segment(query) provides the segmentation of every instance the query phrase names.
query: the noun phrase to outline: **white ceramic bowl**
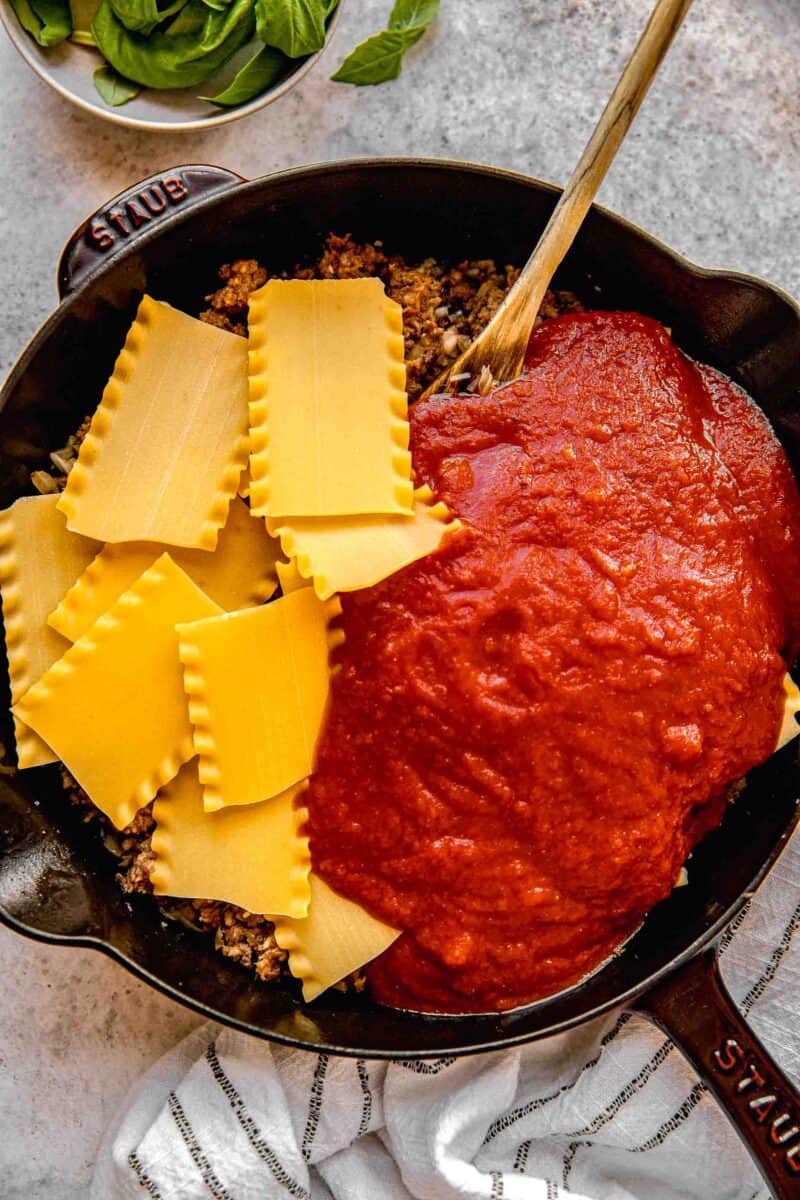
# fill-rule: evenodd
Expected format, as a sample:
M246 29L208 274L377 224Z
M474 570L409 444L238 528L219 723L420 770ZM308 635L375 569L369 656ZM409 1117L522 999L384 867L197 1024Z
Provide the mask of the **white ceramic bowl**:
M275 86L251 101L233 109L218 109L193 94L197 90L220 91L253 52L253 45L243 48L218 72L200 88L162 90L146 89L136 98L117 108L106 105L94 88L92 73L103 61L92 48L66 42L51 48L41 48L19 23L9 0L0 0L0 16L12 42L22 57L41 79L69 101L84 110L118 125L154 131L187 131L213 128L255 112L269 104L289 90L310 70L323 51L299 61L295 70ZM329 38L338 19L342 0L327 23Z

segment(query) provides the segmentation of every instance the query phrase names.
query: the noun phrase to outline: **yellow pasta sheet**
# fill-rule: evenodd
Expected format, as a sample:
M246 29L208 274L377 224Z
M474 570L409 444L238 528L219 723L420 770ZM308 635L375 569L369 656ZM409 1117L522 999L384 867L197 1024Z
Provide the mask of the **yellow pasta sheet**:
M100 548L97 542L68 532L64 516L57 510L58 494L22 498L0 514L0 587L10 679L12 704L16 704L33 684L68 648L67 643L46 624L47 615L66 589L71 586ZM22 769L56 761L54 752L16 716L15 727L18 763Z
M247 459L247 348L245 340L144 296L67 483L59 505L71 529L105 542L145 541L213 550Z
M277 588L276 560L280 552L279 541L269 536L262 520L252 517L246 504L237 498L231 504L227 522L214 551L175 549L169 555L211 599L228 611L255 606L268 600ZM72 642L82 635L114 602L165 550L157 543L134 543L107 544L87 567L49 618L49 624Z
M182 680L175 626L179 621L203 619L221 611L165 553L84 635L75 642L14 707L14 714L33 728L55 752L98 808L122 829L193 754L192 735Z
M788 672L784 677L783 685L785 696L784 712L781 727L779 733L776 749L780 749L800 734L800 726L797 721L797 717L800 713L800 691Z
M276 563L276 568L278 580L282 593L286 595L300 588L311 586L312 581L303 577L300 573L295 559L291 559L287 563L279 559Z
M387 297L379 279L270 281L250 297L249 328L251 505L256 514L274 516L327 516L370 513L412 513L412 490L401 308Z
M329 629L329 622L341 612L338 601L320 602L310 588L302 588L265 606L217 618L178 626L181 658L206 812L215 812L224 806L254 804L277 795L311 774L316 743L327 702L329 686L329 651L343 639L340 629Z
M308 816L301 799L305 781L269 801L209 814L204 811L196 759L183 766L176 778L160 792L152 809L156 824L151 843L156 860L150 875L155 894L219 900L258 914L281 914L300 919L308 913L310 857L307 838L300 832Z
M369 587L437 549L444 535L460 528L460 522L449 519L448 509L441 503L432 504L433 497L429 488L418 488L414 498L414 515L410 517L371 516L328 518L295 518L287 521L267 519L269 531L279 537L284 553L295 562L300 576L312 580L317 594L323 600L334 594Z
M374 918L359 905L334 892L321 878L312 872L310 876L311 896L308 916L301 920L275 919L275 937L280 947L288 952L290 973L302 981L304 999L309 1002L328 988L385 951L399 935L399 931Z

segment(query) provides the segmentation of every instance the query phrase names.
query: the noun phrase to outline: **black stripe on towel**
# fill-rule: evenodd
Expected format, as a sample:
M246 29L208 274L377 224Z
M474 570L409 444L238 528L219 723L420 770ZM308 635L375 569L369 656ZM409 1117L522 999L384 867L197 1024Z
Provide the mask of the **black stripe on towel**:
M406 1070L418 1074L429 1076L433 1076L438 1074L455 1063L455 1057L449 1057L430 1062L420 1060L412 1061L400 1060L399 1065Z
M783 959L790 948L794 937L800 927L800 904L798 904L777 945L764 972L747 994L742 1004L744 1015L748 1015L757 1001L765 992L774 978ZM613 1118L630 1096L617 1105L620 1097L632 1087L637 1092L664 1060L673 1046L668 1040L637 1077L593 1123L583 1133L593 1133L609 1120ZM686 1120L696 1106L705 1090L704 1084L697 1084L680 1108L667 1119L653 1137L657 1139L663 1130L661 1141ZM576 1141L569 1146L563 1161L563 1185L566 1189L576 1152L581 1145L591 1145L591 1141ZM737 931L743 923L750 906L749 902L740 912L723 939L725 949L729 945ZM640 1147L634 1149L636 1153L650 1148L649 1140ZM643 1073L648 1077L639 1083ZM615 1110L608 1115L611 1108Z
M630 1153L642 1153L659 1147L679 1126L685 1122L697 1106L708 1088L702 1083L697 1082L678 1110L660 1126L652 1136L640 1144L630 1149Z
M736 934L743 924L751 908L752 900L748 899L732 922L728 927L720 940L719 947L719 954L723 955L727 950L734 938Z
M517 1150L513 1165L513 1171L525 1174L527 1166L532 1139L527 1139L520 1144Z
M667 1039L643 1068L586 1127L564 1136L577 1139L582 1139L597 1132L617 1115L627 1102L646 1085L652 1075L675 1048L674 1043Z
M492 1181L492 1188L490 1196L490 1200L504 1200L505 1194L503 1176L501 1172L497 1171L493 1171L489 1174Z
M527 1170L529 1155L533 1139L527 1139L519 1145L513 1165L513 1171L520 1173L525 1174ZM558 1200L559 1190L558 1185L552 1180L547 1177L544 1181L546 1185L546 1200Z
M132 1151L128 1157L128 1163L136 1176L138 1183L149 1196L154 1200L162 1200L162 1195L155 1183L149 1177L145 1171L136 1153Z
M785 929L778 944L775 948L765 971L746 995L742 1003L743 1012L745 1016L749 1015L755 1003L763 994L774 978L783 959L790 948L794 937L800 927L800 905L799 903Z
M563 1159L562 1170L562 1187L566 1190L573 1165L575 1156L580 1145L591 1145L591 1142L573 1142L568 1147Z
M169 1110L193 1161L214 1200L233 1200L217 1176L199 1143L192 1127L177 1096L174 1091L169 1093L168 1102Z
M757 1000L764 994L775 976L781 961L789 949L799 924L800 905L797 907L785 929L765 971L744 999L742 1006L745 1015L749 1014ZM661 1130L666 1130L665 1137L687 1119L707 1089L704 1084L699 1083L675 1113L667 1119L653 1137L657 1139ZM720 945L720 953L727 949L750 909L751 901L748 901L729 928ZM651 1147L646 1143L641 1147L636 1147L632 1152L640 1152ZM697 1098L693 1100L695 1091L699 1092Z
M317 1132L321 1115L324 1083L329 1063L329 1055L319 1055L315 1069L311 1087L308 1114L301 1147L302 1157L306 1162L310 1161L312 1145Z
M580 1130L564 1135L576 1139L570 1144L564 1157L562 1186L567 1191L570 1175L577 1150L582 1146L591 1146L592 1142L588 1139L616 1116L619 1112L647 1083L652 1076L675 1048L674 1044L668 1039L662 1043L659 1049L642 1069L590 1123Z
M358 1059L356 1063L357 1073L363 1096L362 1107L362 1114L356 1137L363 1137L368 1131L372 1114L372 1097L369 1078L368 1069L364 1060Z
M596 1066L600 1059L603 1049L615 1039L630 1019L631 1013L623 1012L614 1025L601 1039L600 1048L596 1056L584 1064L575 1078L551 1094L533 1099L497 1119L490 1127L483 1141L484 1146L518 1122L545 1105L563 1096L574 1088L584 1073Z
M310 1192L290 1175L261 1134L255 1122L249 1113L244 1102L219 1061L216 1049L216 1043L212 1041L206 1052L206 1059L214 1078L229 1102L234 1114L250 1144L268 1168L277 1182L285 1188L290 1195L300 1200L311 1200Z

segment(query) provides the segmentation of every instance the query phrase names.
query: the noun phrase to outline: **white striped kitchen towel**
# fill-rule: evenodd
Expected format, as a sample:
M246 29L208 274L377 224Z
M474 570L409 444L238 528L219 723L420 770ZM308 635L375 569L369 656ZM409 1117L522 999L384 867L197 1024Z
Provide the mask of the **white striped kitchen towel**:
M345 1200L554 1200L565 1195L602 1200L763 1200L770 1195L724 1116L670 1041L640 1017L615 1013L572 1032L519 1049L463 1059L389 1064L292 1051L213 1026L203 1026L167 1055L139 1082L104 1139L91 1191L92 1200ZM723 972L732 993L776 1058L796 1081L800 1076L800 949L792 943L800 922L800 839L796 839L723 944Z

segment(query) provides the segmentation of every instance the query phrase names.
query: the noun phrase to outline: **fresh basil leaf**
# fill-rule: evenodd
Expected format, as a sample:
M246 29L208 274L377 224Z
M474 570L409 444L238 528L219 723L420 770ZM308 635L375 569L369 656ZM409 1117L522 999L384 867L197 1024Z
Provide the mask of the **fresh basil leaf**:
M206 6L218 11L224 11L230 4L231 0L203 0Z
M326 20L329 18L338 6L340 0L327 0L325 11L325 16Z
M192 34L201 30L204 26L208 13L204 4L194 3L186 3L175 18L162 30L166 36L173 37Z
M172 0L172 2L162 9L156 2L156 8L157 24L162 26L167 21L179 14L187 4L189 0Z
M108 106L117 107L135 98L141 90L138 85L122 77L109 66L105 65L96 69L93 74L94 87Z
M110 0L101 0L92 25L92 30L100 50L108 62L119 74L144 86L162 89L196 86L211 77L238 49L249 41L254 31L253 0L236 0L223 12L212 11L200 0L190 0L167 31L156 30L147 38L127 30L114 14ZM177 23L188 32L174 32ZM205 15L197 22L198 9Z
M216 51L227 36L226 27L229 23L230 7L223 11L206 10L207 16L200 34L199 43L193 48L188 49L185 56L186 61L195 61ZM242 17L247 18L246 28L249 35L235 47L236 51L253 36L254 28L253 0L236 0L241 6ZM227 61L235 51L230 51L221 62Z
M34 34L38 43L44 47L51 47L59 44L70 37L72 30L72 24L68 0L30 0L30 8L40 24L38 34Z
M400 73L405 52L419 40L439 11L439 0L395 0L387 28L362 42L347 57L333 76L331 80L359 85L373 85L396 78Z
M243 65L226 88L215 96L204 96L198 97L219 106L230 107L242 104L256 97L274 85L286 72L292 62L280 51L272 47L263 46L256 55Z
M258 38L267 45L275 47L291 58L303 57L316 52L324 46L326 34L325 24L329 11L329 0L255 0Z
M33 37L38 43L42 27L42 23L35 14L30 6L28 0L10 0L18 20L23 29Z
M389 18L388 29L407 29L418 28L424 30L433 20L437 16L439 8L439 0L396 0Z
M375 34L358 45L345 59L331 79L338 82L346 82L361 86L374 85L397 78L401 71L405 51L418 40L424 30L386 30Z
M126 29L147 36L162 22L178 13L188 0L175 0L163 9L159 7L157 0L110 0L113 12Z

